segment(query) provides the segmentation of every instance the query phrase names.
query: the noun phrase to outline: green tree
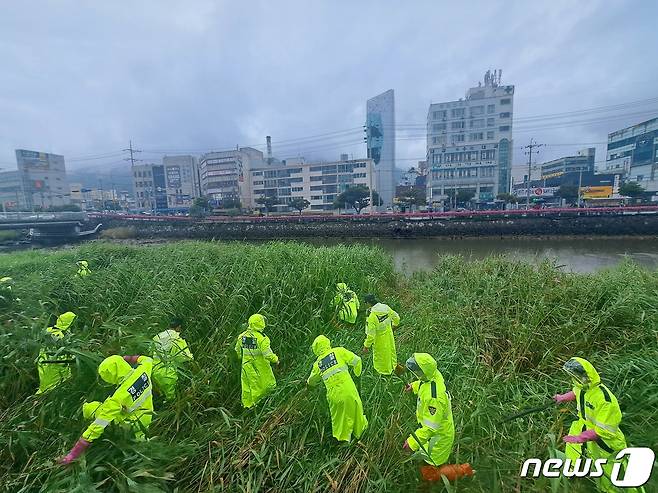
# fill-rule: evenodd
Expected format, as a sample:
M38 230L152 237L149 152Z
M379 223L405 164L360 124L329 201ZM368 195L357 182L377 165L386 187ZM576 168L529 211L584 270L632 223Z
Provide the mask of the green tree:
M573 201L579 198L579 191L577 185L566 184L562 184L559 188L557 192L557 196L562 198L568 201Z
M294 197L289 204L290 206L298 211L299 211L299 215L301 215L303 210L309 207L310 206L310 202L306 199L302 197Z
M207 197L199 197L194 199L192 206L190 208L190 215L201 217L207 214L210 209L209 198Z
M333 207L337 209L351 207L359 214L362 209L370 205L370 189L364 185L349 186L345 191L339 194L334 200ZM372 191L373 200L375 204L382 205L383 202L376 191Z
M645 191L645 190L639 183L635 182L625 182L619 189L619 193L624 196L633 197L633 198L642 197Z
M264 207L268 213L274 210L275 206L279 204L278 198L273 196L263 196L256 199L256 203Z
M472 190L465 189L462 189L458 190L456 199L458 204L462 204L464 205L469 202L474 198L475 194L476 193Z
M414 206L421 206L426 204L426 193L423 188L411 186L401 191L397 198L400 204L405 208L410 208Z
M505 202L506 203L514 204L518 202L518 198L516 195L508 193L501 193L496 196L497 200L500 200Z

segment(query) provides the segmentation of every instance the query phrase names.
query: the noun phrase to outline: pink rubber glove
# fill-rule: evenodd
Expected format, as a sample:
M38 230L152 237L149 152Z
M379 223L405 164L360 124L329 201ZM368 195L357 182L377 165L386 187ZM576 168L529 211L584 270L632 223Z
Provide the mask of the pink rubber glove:
M131 356L123 356L123 359L130 364L137 364L138 362L139 355L133 355Z
M588 441L593 441L598 439L598 436L595 430L589 429L584 431L578 435L568 435L563 437L563 441L567 443L584 443Z
M62 465L68 465L70 464L81 456L92 443L82 438L80 438L73 447L67 455L58 459L57 462Z
M557 394L552 397L555 402L559 404L559 403L570 402L575 400L576 399L576 395L573 391L569 391L569 392L562 394Z
M403 448L404 451L411 451L411 449L408 443L408 440L405 440L405 441L402 448Z

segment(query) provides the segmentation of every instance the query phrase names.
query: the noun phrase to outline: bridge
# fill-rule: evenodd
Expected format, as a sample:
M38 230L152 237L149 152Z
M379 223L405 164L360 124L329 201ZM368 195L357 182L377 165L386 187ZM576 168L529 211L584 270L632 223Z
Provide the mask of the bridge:
M46 242L57 241L64 241L81 238L93 235L98 232L101 226L100 222L91 218L85 212L2 212L0 216L0 230L27 230L30 238L34 241L42 241Z

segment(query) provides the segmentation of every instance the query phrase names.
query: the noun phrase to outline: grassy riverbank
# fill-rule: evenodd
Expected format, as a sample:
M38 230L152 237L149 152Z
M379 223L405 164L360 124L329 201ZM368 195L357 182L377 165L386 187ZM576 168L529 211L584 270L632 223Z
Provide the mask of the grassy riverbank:
M658 376L658 275L628 264L592 275L565 274L547 263L537 267L494 258L468 263L457 257L445 257L433 272L406 278L396 275L391 258L379 249L361 246L319 248L297 244L272 243L267 245L180 243L139 248L99 243L61 252L25 252L0 256L0 275L13 276L20 303L0 317L0 343L5 351L0 365L0 490L17 491L212 491L410 491L419 483L417 469L400 451L405 437L415 426L415 399L402 393L403 379L377 377L367 356L361 390L370 426L360 443L347 447L334 444L323 389L303 390L313 359L309 346L316 334L325 333L333 342L358 352L363 341L362 328L339 330L331 326L329 304L336 281L345 281L359 293L375 291L402 315L402 324L396 335L400 362L416 350L434 354L451 393L457 433L453 462L471 462L478 473L456 485L455 491L547 491L550 482L518 479L524 457L547 457L573 417L571 413L553 410L501 426L495 425L502 416L542 402L547 396L569 388L560 365L573 354L590 358L619 399L626 417L621 425L631 444L658 447ZM181 381L178 401L157 408L149 443L135 444L119 431L110 429L79 464L63 471L52 460L68 450L84 428L80 410L82 401L107 396L108 389L97 382L94 369L103 357L112 353L136 354L146 350L149 339L175 315L187 320L186 337L196 358ZM259 311L267 316L272 346L281 359L277 391L254 411L241 410L239 368L231 349L249 314ZM37 385L34 362L38 349L37 338L50 313L74 310L80 317L74 329L78 368L74 380L41 398L31 397ZM94 275L83 279L73 279L77 258L89 259ZM580 481L571 490L587 491L588 483Z

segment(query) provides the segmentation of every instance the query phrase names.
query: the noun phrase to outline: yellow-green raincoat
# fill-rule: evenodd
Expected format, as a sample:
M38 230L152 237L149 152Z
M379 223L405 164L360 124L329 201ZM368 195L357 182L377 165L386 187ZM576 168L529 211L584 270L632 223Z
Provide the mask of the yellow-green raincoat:
M349 371L349 367L352 367L355 375L360 376L362 368L361 358L343 347L332 348L330 341L327 337L320 335L313 342L312 349L317 358L313 365L311 373L307 380L308 385L315 386L322 380L326 388L326 394L331 416L333 436L340 441L349 441L353 434L358 440L367 427L368 422L363 412L362 401Z
M332 306L336 311L338 319L344 322L352 324L356 322L359 307L361 306L358 298L354 291L350 290L345 283L339 283L336 285L337 289L336 294L332 301Z
M37 367L39 379L39 388L36 394L41 394L54 388L71 377L72 374L71 365L75 364L75 359L66 352L65 335L76 318L76 314L72 312L65 312L58 317L55 326L46 328L46 346L41 348L37 362Z
M271 367L271 363L278 363L278 356L271 350L269 338L261 333L266 325L265 318L259 314L253 314L248 321L248 329L239 335L234 349L241 360L241 375L242 403L245 408L251 408L276 387L276 381Z
M179 332L172 329L168 329L157 334L153 339L153 382L156 388L164 394L166 400L172 400L175 396L176 388L178 377L178 368L184 363L193 360L193 356L186 341L181 337Z
M383 374L390 375L393 371L397 364L397 358L395 342L393 334L393 327L396 327L400 321L399 315L387 305L382 303L377 303L371 309L366 321L366 338L364 344L366 348L373 346L373 356L374 368L378 373Z

